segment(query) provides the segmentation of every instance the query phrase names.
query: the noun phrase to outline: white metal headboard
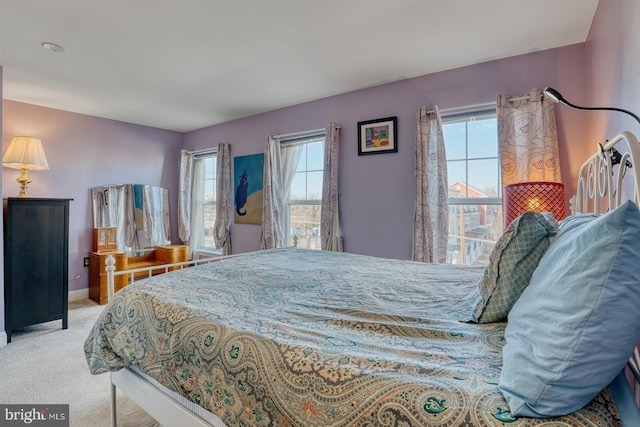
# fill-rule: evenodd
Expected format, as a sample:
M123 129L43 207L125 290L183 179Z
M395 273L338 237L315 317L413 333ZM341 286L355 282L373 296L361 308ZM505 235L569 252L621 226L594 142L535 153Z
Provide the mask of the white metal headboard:
M640 207L640 146L635 136L630 132L624 131L611 140L599 145L598 149L581 167L578 178L577 194L572 200L571 209L573 213L603 213L620 205L622 201L631 199ZM636 404L640 409L640 342L627 364L626 375L634 394Z
M577 195L572 200L571 209L573 213L603 213L616 207L624 200L631 199L640 207L640 163L640 146L635 136L630 132L624 131L611 140L598 145L598 149L588 160L584 162L579 172L578 178Z

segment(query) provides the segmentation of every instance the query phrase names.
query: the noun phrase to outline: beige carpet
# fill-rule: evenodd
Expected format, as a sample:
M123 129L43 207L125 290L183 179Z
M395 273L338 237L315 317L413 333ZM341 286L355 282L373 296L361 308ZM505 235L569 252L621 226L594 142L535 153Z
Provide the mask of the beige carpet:
M109 374L90 375L84 356L83 343L102 307L88 300L69 303L69 329L61 330L61 321L54 321L13 332L11 343L0 349L0 402L7 404L70 404L70 426L75 427L106 427L110 426L109 411ZM117 404L118 412L118 426L138 427L157 426L155 421L127 397L118 392Z

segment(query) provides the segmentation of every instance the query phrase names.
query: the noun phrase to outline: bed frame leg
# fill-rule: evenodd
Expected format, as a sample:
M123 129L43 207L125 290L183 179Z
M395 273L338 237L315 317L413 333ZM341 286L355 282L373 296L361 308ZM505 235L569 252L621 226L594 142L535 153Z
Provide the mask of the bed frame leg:
M111 427L117 427L116 404L116 387L111 381L110 384L110 413Z

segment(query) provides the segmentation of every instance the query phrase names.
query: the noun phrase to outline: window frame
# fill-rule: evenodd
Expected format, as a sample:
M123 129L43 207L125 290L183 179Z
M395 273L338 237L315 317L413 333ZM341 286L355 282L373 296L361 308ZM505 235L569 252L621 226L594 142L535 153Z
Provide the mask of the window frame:
M307 199L291 199L291 189L294 182L292 179L290 186L286 189L288 195L285 201L286 208L284 221L285 225L284 230L284 239L289 245L292 241L291 230L291 210L292 206L319 206L321 212L322 206L322 193L320 193L320 198L311 200ZM302 136L298 136L286 139L280 140L281 149L289 145L303 145L321 142L323 153L326 148L326 133L324 131L310 133ZM324 159L321 159L322 169L304 169L304 173L315 172L322 172L322 179L324 179ZM305 188L305 195L308 196L308 185ZM299 247L299 240L292 243ZM296 170L298 169L298 165L296 165ZM320 249L319 245L316 249ZM301 157L300 161L304 160ZM319 232L317 236L319 239Z
M497 109L491 108L455 114L445 115L441 117L443 128L448 124L461 123L465 123L465 154L464 158L450 160L447 157L447 164L449 167L450 162L455 162L464 161L465 167L465 177L464 184L466 188L474 187L469 177L469 162L476 160L497 160L497 166L496 188L498 197L469 197L468 193L463 197L448 197L447 202L449 207L458 207L463 210L465 206L477 206L479 210L481 206L497 206L499 211L502 207L503 201L501 175L501 168L498 141L498 137L496 133L496 155L483 157L469 157L469 146L470 142L468 124L471 122L480 120L493 119L497 120ZM449 230L449 239L453 236ZM449 259L450 253L448 248L447 256ZM447 183L448 188L453 184ZM472 248L477 247L474 243ZM466 233L466 230L459 231ZM465 245L465 254L466 252L466 243Z
M469 180L469 171L468 164L469 160L491 160L495 158L498 162L497 189L500 197L484 197L486 198L468 197L448 198L449 205L464 204L478 204L476 203L468 203L467 200L476 200L480 199L489 202L481 204L502 204L502 190L500 168L500 160L499 151L495 157L475 157L470 159L468 155L468 148L469 142L467 133L467 137L465 143L465 147L466 155L464 159L449 160L447 157L447 163L461 160L465 160L465 185L470 185ZM497 118L497 112L495 108L450 115L443 115L441 119L443 127L448 124L481 120L491 118ZM497 144L497 135L496 142Z
M213 230L215 234L215 214L217 202L217 156L218 154L216 149L194 155L194 173L195 171L195 163L198 161L205 161L210 158L213 160L213 172L211 180L213 184L213 201L206 201L206 192L203 195L202 205L199 207L202 211L202 228L203 232L202 239L202 246L193 247L194 254L205 254L212 255L221 253L220 249L215 246L215 240L213 240L213 246L207 246L206 244L208 239L205 230L209 229L205 225L207 220L206 209L207 207L211 207L214 213L213 224ZM202 189L206 190L207 176L207 170L206 163L204 163ZM212 235L209 239L213 239Z

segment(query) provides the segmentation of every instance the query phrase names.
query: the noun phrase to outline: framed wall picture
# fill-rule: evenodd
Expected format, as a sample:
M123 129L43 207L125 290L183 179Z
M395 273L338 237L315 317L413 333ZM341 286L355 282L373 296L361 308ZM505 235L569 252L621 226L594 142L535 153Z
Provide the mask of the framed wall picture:
M264 161L264 153L243 156L234 157L234 187L235 191L234 206L234 222L237 224L261 224L262 214L263 181Z
M373 120L358 122L358 155L398 152L397 141L397 117L390 117Z

